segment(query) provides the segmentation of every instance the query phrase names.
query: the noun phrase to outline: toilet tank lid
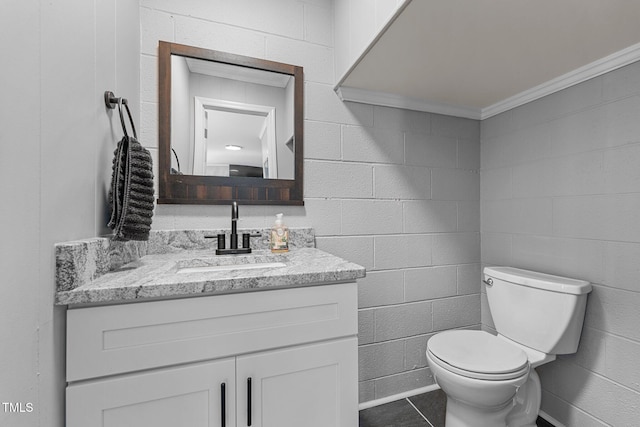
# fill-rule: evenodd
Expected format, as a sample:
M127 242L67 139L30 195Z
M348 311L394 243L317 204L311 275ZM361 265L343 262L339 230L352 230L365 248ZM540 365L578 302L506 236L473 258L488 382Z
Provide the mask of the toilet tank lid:
M486 276L525 286L542 289L555 292L580 295L591 292L592 288L591 284L587 281L574 279L558 276L527 270L509 267L484 267L484 274Z

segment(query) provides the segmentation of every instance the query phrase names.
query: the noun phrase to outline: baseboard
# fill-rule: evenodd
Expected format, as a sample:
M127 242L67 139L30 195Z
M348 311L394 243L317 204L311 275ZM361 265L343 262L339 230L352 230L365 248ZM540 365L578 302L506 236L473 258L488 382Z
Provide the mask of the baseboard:
M566 426L545 412L541 410L539 412L539 417L543 418L546 421L550 423L556 427L566 427Z
M378 399L373 400L365 402L359 404L359 410L362 410L381 405L413 396L437 390L440 388L437 384L433 384L428 386L416 389Z

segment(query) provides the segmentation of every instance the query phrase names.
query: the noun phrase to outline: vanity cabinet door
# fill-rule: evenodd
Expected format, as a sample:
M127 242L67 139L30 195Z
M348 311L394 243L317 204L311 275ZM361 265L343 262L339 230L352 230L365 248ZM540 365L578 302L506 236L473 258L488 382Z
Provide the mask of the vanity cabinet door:
M349 338L237 357L237 414L238 426L265 427L352 427L358 425L357 398L357 338Z
M73 384L67 387L66 405L67 427L140 427L144 426L165 427L187 426L192 427L235 427L235 358L215 361L122 376ZM223 402L223 382L225 396L225 423L222 422Z

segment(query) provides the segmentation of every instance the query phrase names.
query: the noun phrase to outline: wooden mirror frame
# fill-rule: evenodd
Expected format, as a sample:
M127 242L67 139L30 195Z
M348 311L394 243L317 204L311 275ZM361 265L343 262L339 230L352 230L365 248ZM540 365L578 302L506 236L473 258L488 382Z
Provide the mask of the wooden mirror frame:
M303 109L303 68L297 66L174 43L159 41L159 160L159 204L230 204L233 200L244 204L267 205L303 205L303 124L304 120ZM218 62L291 75L294 79L294 180L270 179L247 177L229 177L171 174L171 54L187 57Z

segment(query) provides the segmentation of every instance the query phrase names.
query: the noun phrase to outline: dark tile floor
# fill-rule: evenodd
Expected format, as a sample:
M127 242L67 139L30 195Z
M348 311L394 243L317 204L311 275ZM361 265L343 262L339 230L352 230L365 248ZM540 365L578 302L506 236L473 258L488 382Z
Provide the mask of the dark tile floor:
M360 411L359 416L359 427L445 427L446 395L440 390L436 390L431 392L392 402ZM537 427L555 427L541 418L537 418Z

